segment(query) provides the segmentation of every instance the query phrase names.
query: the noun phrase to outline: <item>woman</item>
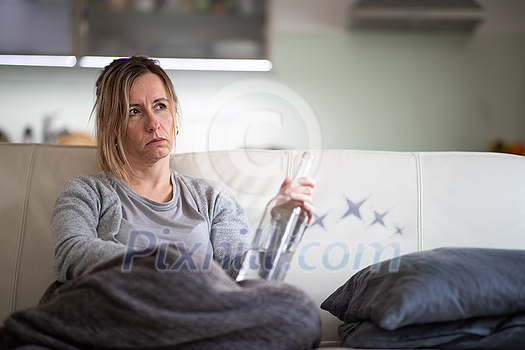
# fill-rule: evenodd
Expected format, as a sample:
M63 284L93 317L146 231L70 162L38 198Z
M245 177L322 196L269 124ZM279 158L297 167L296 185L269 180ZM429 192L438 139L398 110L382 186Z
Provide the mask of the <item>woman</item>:
M99 164L103 172L95 175L80 176L70 180L59 194L53 211L51 225L55 249L54 272L58 281L66 281L87 272L94 267L115 257L124 255L133 244L135 251L152 243L151 232L158 241L167 241L188 250L210 255L234 276L239 266L238 260L250 245L249 226L243 209L232 193L221 184L176 173L169 168L170 154L176 144L178 101L172 83L163 69L154 61L144 57L114 60L101 73L96 84L96 130ZM291 198L300 202L310 215L313 211L311 195L315 183L313 179L303 178L302 186L290 191ZM283 191L290 180L286 179L281 188Z
M4 323L5 327L0 330L0 349L87 349L243 349L311 349L319 343L321 330L318 308L303 291L282 283L263 281L245 281L237 283L229 276L236 276L238 266L231 261L239 259L250 243L249 228L244 211L232 193L220 184L179 174L169 168L170 151L175 147L177 130L177 98L168 76L155 62L144 57L115 60L101 72L96 84L96 125L100 174L75 176L65 184L59 193L52 213L51 228L54 246L54 272L58 281L46 293L38 306L14 313ZM304 177L301 185L289 195L298 202L312 215L311 194L316 182ZM132 266L126 265L131 252L136 258ZM286 179L280 190L285 191L290 180Z

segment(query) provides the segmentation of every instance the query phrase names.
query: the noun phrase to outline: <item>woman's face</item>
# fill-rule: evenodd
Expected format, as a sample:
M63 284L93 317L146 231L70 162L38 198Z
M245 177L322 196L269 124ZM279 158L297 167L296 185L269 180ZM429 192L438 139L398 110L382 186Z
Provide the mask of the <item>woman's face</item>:
M156 75L152 73L147 73L136 78L131 86L128 111L129 117L126 134L124 138L124 147L128 161L132 166L141 164L152 163L169 156L171 149L175 146L174 125L174 116L172 115L167 92L161 79Z

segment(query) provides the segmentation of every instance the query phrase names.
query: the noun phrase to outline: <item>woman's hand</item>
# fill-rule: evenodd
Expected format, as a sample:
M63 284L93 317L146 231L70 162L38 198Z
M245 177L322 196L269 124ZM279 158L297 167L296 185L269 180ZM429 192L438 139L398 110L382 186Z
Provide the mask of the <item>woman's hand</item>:
M291 181L291 177L286 177L282 184L280 188L279 194L283 195L287 195L295 202L299 202L301 207L307 212L308 218L308 224L311 220L315 210L312 199L313 189L316 185L315 180L309 177L304 177L297 179L300 185L294 188L290 188Z

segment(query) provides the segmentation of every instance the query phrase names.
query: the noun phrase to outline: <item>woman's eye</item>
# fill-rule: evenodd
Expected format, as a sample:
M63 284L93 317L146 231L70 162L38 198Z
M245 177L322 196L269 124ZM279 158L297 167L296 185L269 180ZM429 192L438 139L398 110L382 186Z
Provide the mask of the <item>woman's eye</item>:
M137 115L141 112L136 108L132 108L129 112L130 117L131 116Z
M155 109L161 110L166 109L167 106L163 103L160 103L155 106L157 108Z

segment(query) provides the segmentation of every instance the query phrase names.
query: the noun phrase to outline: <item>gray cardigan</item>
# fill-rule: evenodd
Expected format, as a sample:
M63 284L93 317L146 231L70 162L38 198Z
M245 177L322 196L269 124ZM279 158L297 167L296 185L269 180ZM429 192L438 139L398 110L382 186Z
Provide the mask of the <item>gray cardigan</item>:
M95 267L116 257L126 255L127 247L116 240L115 236L119 231L122 214L120 200L105 171L96 174L75 176L65 183L58 194L51 216L51 231L54 248L54 277L63 282L72 279L89 271ZM251 242L250 228L244 210L233 193L224 185L214 181L196 178L181 174L175 173L187 187L195 201L198 210L207 222L210 234L210 239L214 252L214 258L218 263L226 265L233 277L235 272L228 263L233 259L238 258L248 249Z

